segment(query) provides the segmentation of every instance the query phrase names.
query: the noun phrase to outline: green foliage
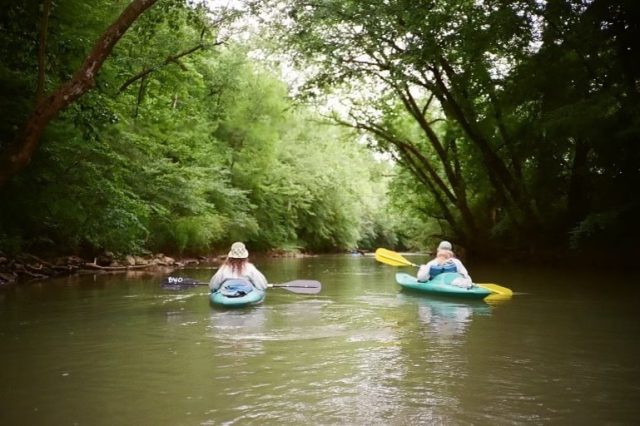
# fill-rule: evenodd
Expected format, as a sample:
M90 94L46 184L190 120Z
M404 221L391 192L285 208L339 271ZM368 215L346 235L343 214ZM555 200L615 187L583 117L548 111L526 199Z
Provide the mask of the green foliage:
M210 248L212 243L218 241L222 240L221 236L224 235L225 227L224 221L218 216L207 216L185 217L176 220L173 224L174 228L173 233L177 248L179 252L183 252L188 249L198 252L205 252Z
M563 246L580 246L606 232L620 236L620 245L633 246L638 236L637 227L630 227L616 212L630 210L638 214L637 190L640 180L639 109L637 53L637 10L633 2L579 1L546 2L444 1L328 1L313 3L291 0L284 2L261 2L265 9L282 11L283 18L274 38L280 42L279 47L290 52L308 77L306 94L314 96L323 91L336 91L350 97L349 124L370 133L374 149L393 155L410 174L398 174L393 202L409 220L420 216L422 225L412 226L408 233L415 236L415 245L442 233L478 252L490 247L504 247L530 253L551 244Z
M70 106L49 126L29 167L0 191L0 250L96 253L105 249L125 254L148 250L196 254L223 247L233 240L244 240L257 249L285 248L325 251L392 246L426 249L443 236L476 251L502 246L530 253L551 243L579 250L615 242L618 247L633 246L640 230L632 224L640 210L636 189L640 184L640 117L637 57L638 30L632 3L570 0L565 2L423 1L326 1L318 4L289 0L268 11L285 13L287 18L270 24L281 44L304 69L303 98L316 98L335 89L343 90L351 109L338 120L357 131L319 121L317 110L300 106L289 98L289 88L266 67L249 58L252 45L216 44L227 23L213 25L204 4L192 5L179 0L164 0L144 14L123 37L98 75L95 89ZM0 26L0 150L16 135L36 100L39 36L43 10L37 2L4 2ZM73 74L96 39L129 2L124 1L70 2L52 3L45 53L45 92L51 91ZM364 146L395 159L395 163L376 162ZM275 2L265 1L255 7L271 8Z
M152 250L169 253L198 254L222 247L235 240L243 240L257 249L288 248L322 251L341 250L356 247L361 236L370 244L393 235L383 213L385 181L374 175L378 167L367 152L352 143L354 135L312 121L313 112L298 109L288 98L286 86L263 67L248 59L248 52L240 46L215 47L217 28L212 26L204 7L190 7L179 1L163 1L142 16L125 35L99 73L96 88L66 110L48 128L32 164L0 192L0 250L95 254L105 250L123 254ZM12 3L2 28L8 32L1 42L0 83L12 97L2 97L2 108L11 112L0 118L2 141L9 139L33 106L40 9ZM73 1L53 4L47 43L46 90L50 90L73 74L91 45L128 2L95 2L90 5ZM29 48L13 56L21 42Z

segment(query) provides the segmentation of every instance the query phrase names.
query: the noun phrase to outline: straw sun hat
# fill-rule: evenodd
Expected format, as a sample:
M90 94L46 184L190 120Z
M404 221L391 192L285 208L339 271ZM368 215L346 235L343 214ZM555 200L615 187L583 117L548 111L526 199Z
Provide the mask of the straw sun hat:
M234 243L233 243L229 252L228 255L229 258L244 259L248 258L249 253L248 252L245 246L242 242L236 242Z

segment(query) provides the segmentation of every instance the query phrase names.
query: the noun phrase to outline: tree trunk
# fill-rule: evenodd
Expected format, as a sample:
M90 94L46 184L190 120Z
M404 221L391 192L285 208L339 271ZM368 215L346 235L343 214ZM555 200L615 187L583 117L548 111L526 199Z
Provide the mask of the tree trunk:
M49 18L52 4L52 0L44 0L43 5L43 14L38 45L38 75L36 93L36 104L40 103L44 95L46 60L46 44L48 33Z
M579 138L575 141L574 156L571 169L571 173L567 195L567 219L569 227L573 227L586 216L589 210L589 206L588 177L588 169L587 162L590 146L583 139Z
M476 224L476 220L468 205L464 179L462 175L455 172L450 161L450 155L447 154L438 136L426 119L424 114L418 106L406 85L404 92L398 91L398 94L408 112L412 115L421 128L440 160L447 179L453 190L454 194L451 198L461 214L468 230L472 234L477 233L478 229ZM454 162L457 160L454 154Z
M503 160L492 147L489 141L476 125L477 121L475 115L467 111L472 108L465 108L464 102L459 102L459 98L446 84L439 70L435 66L433 70L436 82L436 96L442 104L447 115L458 123L469 138L478 148L482 156L489 177L499 198L506 203L505 207L509 208L514 214L516 209L523 213L526 222L529 227L535 228L539 221L532 205L531 200L527 197L523 187L523 182L517 182ZM441 61L449 80L454 81L455 73L446 62L443 57ZM514 223L517 223L517 216L513 215Z
M38 146L41 137L48 123L62 110L95 86L95 76L117 43L127 30L138 17L157 2L157 0L134 0L108 28L97 41L81 67L76 72L70 80L63 84L51 94L38 103L34 111L27 119L22 129L0 155L0 189L6 185L10 178L18 173L28 165Z

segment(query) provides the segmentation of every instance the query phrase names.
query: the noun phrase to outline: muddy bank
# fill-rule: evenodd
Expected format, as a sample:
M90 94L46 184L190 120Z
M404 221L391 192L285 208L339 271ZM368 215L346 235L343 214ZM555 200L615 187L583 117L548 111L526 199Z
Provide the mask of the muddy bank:
M0 285L8 285L26 281L39 280L55 277L86 273L113 273L129 271L160 270L167 272L189 266L198 265L202 263L220 263L220 256L211 257L200 256L195 258L185 258L177 259L160 253L146 256L131 256L117 257L108 253L91 259L87 259L74 255L57 257L53 259L44 259L32 254L21 254L11 258L0 253Z
M160 253L143 256L117 256L108 252L100 256L88 259L75 255L63 256L47 259L31 254L25 253L12 257L7 256L0 251L0 286L35 280L86 273L114 273L140 271L170 273L174 270L186 267L192 267L202 264L209 264L220 265L225 259L226 253L195 257L177 258ZM258 256L279 257L305 257L314 255L285 250L272 250L265 253L254 253Z

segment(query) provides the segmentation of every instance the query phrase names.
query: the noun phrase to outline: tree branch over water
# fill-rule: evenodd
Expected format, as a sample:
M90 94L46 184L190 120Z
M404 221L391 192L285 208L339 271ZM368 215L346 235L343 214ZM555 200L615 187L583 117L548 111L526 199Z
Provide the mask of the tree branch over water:
M134 0L106 30L98 39L81 66L68 81L60 86L50 95L38 103L35 109L27 119L22 129L14 139L0 155L0 189L4 186L10 178L19 172L28 165L39 144L42 134L49 123L58 113L94 87L96 75L118 42L133 23L147 10L155 4L158 0Z
M146 68L142 71L126 80L120 87L118 93L121 93L127 89L130 85L142 78L168 65L173 63L183 67L179 60L184 57L206 48L218 46L224 44L224 41L218 41L209 45L204 44L201 40L198 44L184 51L174 55L170 55L161 63L155 66Z

